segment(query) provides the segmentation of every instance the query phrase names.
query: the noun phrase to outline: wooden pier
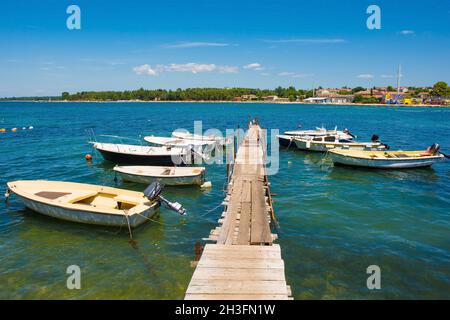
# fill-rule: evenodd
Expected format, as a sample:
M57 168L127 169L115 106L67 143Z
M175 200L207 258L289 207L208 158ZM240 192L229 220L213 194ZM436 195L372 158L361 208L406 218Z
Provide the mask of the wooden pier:
M270 192L264 161L266 157L266 147L265 136L260 126L256 124L250 123L248 133L239 146L229 179L227 195L224 201L224 212L218 222L222 225L211 231L209 237L204 240L214 243L206 244L187 289L185 299L190 300L203 299L207 300L276 299L281 300L292 299L291 289L286 282L284 268L284 262L281 257L281 247L273 242L277 236L271 233L270 224L274 217Z

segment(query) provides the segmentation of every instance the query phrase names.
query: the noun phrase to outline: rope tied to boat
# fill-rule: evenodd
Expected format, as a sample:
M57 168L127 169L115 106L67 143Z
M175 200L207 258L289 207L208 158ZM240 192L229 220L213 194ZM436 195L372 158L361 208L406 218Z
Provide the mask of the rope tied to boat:
M7 186L6 191L4 197L5 195L5 203L8 203L9 202L10 194L10 190Z
M288 151L291 145L294 140L294 136L290 137L290 142L287 147L287 149Z
M128 212L128 210L124 210L126 220L128 225L128 229L130 238L130 240L133 240L132 231L131 232L131 227L128 215L129 210Z
M321 158L321 160L319 162L319 167L322 171L323 166L324 168L325 162L329 154L329 149L327 149L327 150Z

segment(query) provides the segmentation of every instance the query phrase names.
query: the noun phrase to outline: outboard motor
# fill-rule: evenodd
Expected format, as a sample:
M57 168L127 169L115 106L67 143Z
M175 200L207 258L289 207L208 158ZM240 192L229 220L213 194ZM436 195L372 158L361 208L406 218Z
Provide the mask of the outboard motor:
M371 142L376 143L380 142L379 137L377 134L373 134L371 138Z
M344 133L352 137L352 138L356 138L356 135L352 134L349 130L350 129L345 128L343 131L343 133Z
M158 200L162 202L170 209L174 211L179 213L180 215L184 215L186 214L186 210L180 203L176 202L172 203L166 199L161 195L163 187L159 182L155 181L150 184L144 191L144 195L151 201L153 201Z
M438 153L440 149L440 145L436 143L432 144L427 150L427 152L431 154L432 155L434 155Z

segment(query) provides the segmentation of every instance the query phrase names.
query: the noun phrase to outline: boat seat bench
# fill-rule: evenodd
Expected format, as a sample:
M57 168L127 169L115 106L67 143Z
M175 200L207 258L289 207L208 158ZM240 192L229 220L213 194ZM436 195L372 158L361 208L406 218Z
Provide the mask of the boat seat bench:
M81 191L72 192L70 195L66 196L67 200L67 202L71 203L75 203L86 199L98 195L98 192L96 191L85 191L79 190Z
M137 198L136 197L121 195L119 195L113 198L115 201L130 205L137 205L139 202Z

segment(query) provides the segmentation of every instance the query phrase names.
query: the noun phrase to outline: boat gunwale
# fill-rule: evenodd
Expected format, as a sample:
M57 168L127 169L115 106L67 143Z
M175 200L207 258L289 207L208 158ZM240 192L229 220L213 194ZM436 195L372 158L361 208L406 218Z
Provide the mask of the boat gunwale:
M309 142L312 144L321 145L334 145L338 146L340 145L345 146L347 145L351 147L362 146L366 147L379 148L385 148L385 147L382 143L378 142L358 142L354 141L346 142L335 142L315 141L303 139L299 137L294 137L293 139L295 143L295 141L304 142L304 143Z
M117 172L134 176L143 177L165 178L177 178L192 177L196 177L201 175L205 173L206 168L204 167L191 167L194 168L199 168L200 172L195 174L183 175L152 175L142 174L132 173L125 171L121 170L119 170L125 166L116 166L112 169ZM175 167L178 168L192 168L190 167ZM160 166L156 166L154 167L158 167ZM166 167L169 168L171 167Z
M167 150L167 147L161 146L162 147L152 146L144 146L132 145L122 144L106 143L96 142L92 144L94 145L93 146L96 150L126 155L137 156L157 157L159 156L163 157L170 156L186 156L188 152L185 152L184 147L180 147L176 146L171 147L171 150ZM103 144L116 145L129 146L147 148L153 149L156 148L166 148L167 153L153 153L127 152L123 152L119 150L110 150L106 148L100 147L99 148L98 144L103 145ZM181 151L177 153L176 152L172 152L172 149L178 149Z
M445 157L441 154L430 156L411 157L401 158L380 158L365 156L366 157L359 156L355 156L341 153L340 151L344 151L373 152L373 151L356 150L334 149L330 149L329 152L337 155L349 158L353 158L367 160L373 160L386 161L384 160L397 161L417 160L424 159L442 159ZM401 150L399 151L389 151L392 152L402 152ZM388 151L383 151L386 152L390 152Z

